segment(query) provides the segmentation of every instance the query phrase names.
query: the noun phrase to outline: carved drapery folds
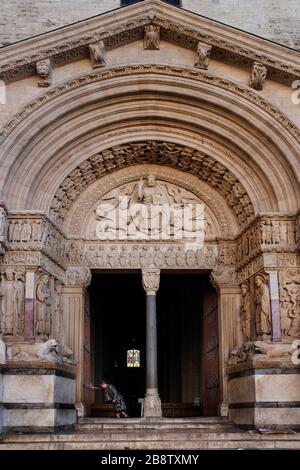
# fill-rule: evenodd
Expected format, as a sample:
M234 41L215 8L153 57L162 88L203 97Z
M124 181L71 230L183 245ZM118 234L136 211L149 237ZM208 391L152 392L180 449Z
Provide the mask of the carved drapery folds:
M142 272L142 284L144 289L148 296L149 295L155 295L159 288L160 278L160 270L156 269L143 269Z
M7 244L8 227L7 214L7 210L4 204L0 202L0 254L1 256L4 252Z
M255 302L255 315L256 333L258 338L267 339L271 336L271 311L270 292L268 284L268 276L264 274L260 273L255 278L255 286L256 286L254 302Z
M144 49L147 50L159 50L160 46L160 27L156 25L151 23L150 25L145 26L144 31Z
M261 63L255 61L252 68L251 72L250 81L249 83L250 87L256 90L261 91L263 88L264 83L267 77L267 67Z
M197 46L197 48L195 60L195 67L202 69L208 69L210 61L212 46L199 42Z
M0 295L0 330L3 335L16 336L22 336L24 333L24 320L25 298L25 282L24 273L21 269L17 270L9 267L1 272Z
M39 78L38 82L38 86L41 87L47 87L51 86L52 80L52 66L51 61L48 57L48 59L43 59L36 62L36 70Z
M89 50L91 63L93 68L105 67L106 63L105 56L106 51L105 50L105 46L103 41L99 41L98 43L92 44L89 45Z
M249 281L245 281L241 286L242 295L241 316L241 322L243 334L243 338L245 342L250 341L251 337L251 304L250 285Z
M281 326L282 336L288 338L300 338L300 269L287 269L281 271L279 278L280 280L280 292L281 314Z
M36 298L35 321L35 335L44 339L49 337L51 332L51 312L50 281L49 275L42 273L39 278L37 283L36 292Z

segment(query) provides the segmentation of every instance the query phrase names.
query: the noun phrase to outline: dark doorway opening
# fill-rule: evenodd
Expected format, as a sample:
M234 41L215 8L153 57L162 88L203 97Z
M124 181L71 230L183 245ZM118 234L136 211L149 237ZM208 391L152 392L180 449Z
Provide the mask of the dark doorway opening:
M116 273L97 273L93 275L91 287L92 338L94 381L97 385L102 378L114 384L124 396L128 405L130 416L140 416L140 406L137 399L144 397L146 384L145 378L145 294L142 287L140 274L127 272L122 274ZM92 407L93 413L102 416L113 416L111 406L96 406L103 405L103 391L95 391L95 403ZM135 349L140 351L140 367L127 367L127 351Z
M218 322L216 293L210 282L208 273L181 272L162 272L157 299L158 369L158 377L159 391L163 408L163 417L214 416L218 415L219 391ZM144 398L146 387L145 353L146 323L146 296L142 287L141 273L123 272L102 272L94 273L91 288L92 368L96 385L103 377L114 384L125 397L128 404L131 417L140 416L141 410L139 400ZM103 391L95 391L92 409L92 416L113 417L112 406L103 404ZM140 367L127 367L127 352L134 349L140 351Z

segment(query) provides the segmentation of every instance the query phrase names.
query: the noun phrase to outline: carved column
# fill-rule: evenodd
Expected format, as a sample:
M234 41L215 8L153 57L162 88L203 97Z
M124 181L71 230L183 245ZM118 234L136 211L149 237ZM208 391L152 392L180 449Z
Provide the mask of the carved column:
M161 401L158 392L157 365L157 330L156 307L156 293L159 287L160 275L160 270L144 269L142 272L142 279L143 287L146 293L146 392L144 406L144 416L148 418L162 417Z
M269 276L270 305L271 309L271 334L273 342L281 342L281 318L280 303L279 294L278 271L270 271L266 270Z
M84 305L85 291L91 281L91 271L87 269L72 268L67 270L66 283L62 290L63 298L63 337L65 345L69 347L73 351L75 360L77 364L76 395L76 406L79 416L84 416L85 411L83 401L83 368L84 334Z
M241 346L243 339L240 316L241 296L241 290L237 283L235 270L228 268L224 268L219 268L211 274L211 281L215 287L218 293L219 337L220 369L220 389L221 395L220 412L221 416L228 416L228 378L226 369L230 352L235 348Z

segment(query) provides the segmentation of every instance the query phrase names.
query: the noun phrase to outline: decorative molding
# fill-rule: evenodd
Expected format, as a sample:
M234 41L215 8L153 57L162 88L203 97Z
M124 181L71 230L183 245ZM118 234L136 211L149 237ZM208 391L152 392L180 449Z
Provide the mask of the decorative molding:
M0 78L6 82L35 74L35 63L40 60L51 58L54 65L62 64L88 56L90 44L103 41L106 48L111 49L136 40L142 39L144 35L144 28L151 25L161 29L161 39L168 41L189 49L195 50L199 41L213 47L215 57L222 61L250 66L253 61L257 61L268 67L268 74L270 78L279 80L290 84L300 76L300 70L288 62L276 59L276 55L268 55L260 53L252 47L242 46L226 40L222 37L201 32L201 28L193 28L185 21L175 22L162 16L158 10L154 15L150 16L143 14L128 22L124 22L113 28L107 29L82 36L75 40L67 42L41 50L36 53L10 61L0 67Z
M232 92L246 99L260 108L270 115L275 119L300 142L300 130L290 119L272 104L258 94L252 91L248 88L226 79L215 76L206 72L194 69L193 70L177 66L173 66L154 64L143 64L141 65L134 65L124 66L97 72L81 76L64 83L55 88L53 88L26 106L18 113L9 120L0 131L0 138L5 137L26 117L46 103L67 92L88 84L117 77L128 76L134 74L149 74L151 73L181 77L213 85Z
M168 142L153 142L142 142L122 145L105 150L91 157L73 170L61 184L54 197L51 206L51 216L58 221L64 219L71 204L88 185L106 174L128 165L147 163L169 166L184 170L195 175L201 180L206 181L214 187L225 199L235 214L240 225L244 225L254 217L254 209L246 190L234 175L223 165L219 163L214 159L197 150Z

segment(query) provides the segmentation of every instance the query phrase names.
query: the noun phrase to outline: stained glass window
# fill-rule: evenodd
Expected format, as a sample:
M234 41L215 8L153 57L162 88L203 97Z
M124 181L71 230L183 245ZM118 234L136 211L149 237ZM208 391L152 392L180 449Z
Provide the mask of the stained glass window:
M127 367L140 367L140 350L134 349L132 349L127 351Z

